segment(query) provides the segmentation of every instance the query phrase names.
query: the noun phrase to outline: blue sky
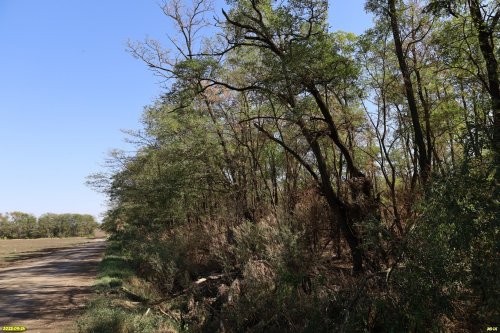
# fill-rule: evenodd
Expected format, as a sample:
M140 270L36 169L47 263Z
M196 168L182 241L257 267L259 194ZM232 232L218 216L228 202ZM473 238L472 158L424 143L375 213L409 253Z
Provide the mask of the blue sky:
M108 151L115 148L130 149L123 141L124 135L120 129L138 129L143 107L151 103L162 91L157 78L140 62L125 52L127 40L141 40L147 37L163 40L171 27L161 11L156 0L0 0L0 213L18 210L39 215L47 212L60 213L89 213L98 216L106 210L106 198L85 186L85 177L92 173L101 171ZM330 22L333 30L342 30L360 33L371 25L371 18L365 14L363 7L364 0L334 0L330 4Z

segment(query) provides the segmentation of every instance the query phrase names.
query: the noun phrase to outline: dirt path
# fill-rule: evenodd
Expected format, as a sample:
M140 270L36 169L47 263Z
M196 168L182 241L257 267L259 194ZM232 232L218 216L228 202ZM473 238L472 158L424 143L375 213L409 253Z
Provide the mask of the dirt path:
M0 326L25 326L29 332L59 332L64 333L74 331L74 320L77 313L85 303L92 291L91 286L97 272L98 265L106 245L105 239L99 239L70 248L58 249L49 254L0 269Z

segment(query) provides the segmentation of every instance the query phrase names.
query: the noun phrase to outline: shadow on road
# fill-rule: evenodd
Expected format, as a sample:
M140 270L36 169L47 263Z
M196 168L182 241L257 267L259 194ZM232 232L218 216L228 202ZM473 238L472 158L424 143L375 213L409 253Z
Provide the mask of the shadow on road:
M24 261L7 268L0 269L0 325L19 325L25 320L46 320L52 322L63 320L85 303L86 299L92 291L91 285L97 271L99 261L106 245L105 241L93 241L95 242L81 244L70 248L48 249L38 253L35 260L27 261L35 258L31 254L26 256Z

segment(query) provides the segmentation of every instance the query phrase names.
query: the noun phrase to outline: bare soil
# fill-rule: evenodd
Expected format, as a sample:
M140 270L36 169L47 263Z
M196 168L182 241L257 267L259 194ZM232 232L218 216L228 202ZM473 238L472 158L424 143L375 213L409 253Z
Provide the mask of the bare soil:
M104 239L94 239L78 244L61 248L51 248L29 253L24 256L17 257L17 261L10 263L8 267L0 268L0 326L25 326L29 332L59 332L64 333L76 331L74 320L92 293L91 287L96 275L99 262L106 246Z
M78 244L82 244L91 241L91 239L83 237L69 237L67 238L48 238L26 239L0 239L0 268L12 265L13 263L38 257L54 252L58 248L69 247L73 247ZM104 235L95 237L98 238L103 238L106 236Z

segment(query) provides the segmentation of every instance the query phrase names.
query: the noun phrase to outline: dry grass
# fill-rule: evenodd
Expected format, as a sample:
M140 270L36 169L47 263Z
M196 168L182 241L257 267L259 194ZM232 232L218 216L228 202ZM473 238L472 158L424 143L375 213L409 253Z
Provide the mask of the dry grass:
M56 249L73 246L91 241L89 238L81 237L71 237L69 238L50 238L28 239L18 239L0 240L0 267L5 267L17 261L27 260L33 258L49 253Z

